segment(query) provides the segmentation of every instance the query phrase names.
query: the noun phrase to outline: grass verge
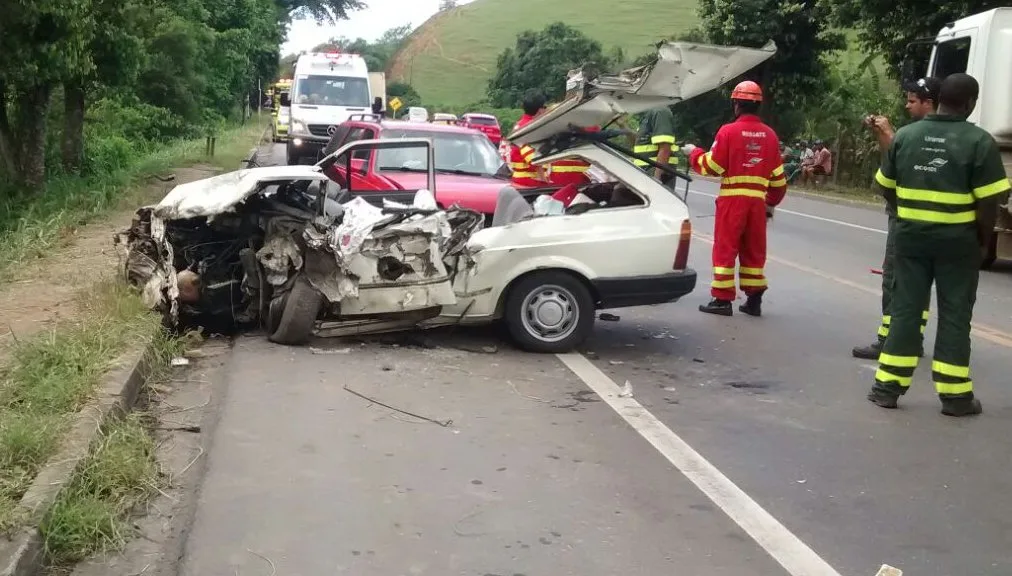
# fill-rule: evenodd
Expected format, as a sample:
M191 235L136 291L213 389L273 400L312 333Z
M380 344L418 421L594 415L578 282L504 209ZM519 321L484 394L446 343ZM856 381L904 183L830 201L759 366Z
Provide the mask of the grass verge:
M94 554L117 550L124 545L131 530L128 521L131 511L159 490L160 477L155 456L155 446L143 414L131 413L124 418L113 422L105 428L99 441L88 458L84 461L67 487L63 489L40 527L48 560L58 566L76 563Z
M38 471L56 451L72 415L79 411L93 394L102 377L128 348L155 336L160 357L169 354L171 343L161 330L159 318L148 312L138 295L120 280L116 279L99 283L79 295L82 314L78 322L58 325L53 329L16 343L6 365L0 368L0 533L8 533L26 520L19 502Z
M0 281L6 280L9 273L24 261L44 257L62 242L70 229L83 225L111 211L135 204L144 192L144 186L138 186L141 180L179 166L206 163L228 170L235 170L267 126L268 116L264 116L261 123L255 118L244 126L224 130L217 138L215 156L205 156L205 140L189 140L176 143L141 159L128 169L92 177L56 177L48 183L45 194L34 200L29 206L16 210L17 217L10 216L12 209L0 207L0 216L7 214L8 218L0 217Z

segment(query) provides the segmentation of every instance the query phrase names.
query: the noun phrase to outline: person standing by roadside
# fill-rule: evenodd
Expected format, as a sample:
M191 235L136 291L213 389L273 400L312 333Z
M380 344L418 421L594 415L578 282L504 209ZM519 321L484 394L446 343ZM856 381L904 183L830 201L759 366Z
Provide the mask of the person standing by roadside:
M918 360L921 314L929 302L932 283L936 284L939 320L932 366L933 377L944 415L959 417L981 414L983 406L975 396L969 365L971 319L977 291L980 264L994 233L993 227L1002 198L1012 189L993 136L965 120L976 107L980 84L968 74L957 73L945 78L940 89L938 112L898 130L875 178L888 200L897 204L895 270L892 321L868 400L883 408L897 408L899 397L909 389Z
M747 297L746 303L739 307L740 311L751 316L761 316L762 297L769 286L764 271L767 254L767 220L787 193L787 183L779 146L779 139L773 129L762 122L758 116L763 97L761 87L753 81L743 81L730 94L736 120L720 127L709 152L690 144L683 147L693 170L702 175L716 175L722 177L717 200L712 257L713 279L711 286L712 302L699 307L700 312L725 316L733 315L732 303L736 296L735 267L738 262L738 284Z
M527 144L521 147L510 144L510 166L512 170L512 184L518 188L542 187L551 185L542 176L541 170L530 162L535 154L535 150ZM544 95L535 90L529 90L524 96L522 104L524 113L512 130L516 131L529 123L546 108L546 100Z
M882 270L882 298L881 302L882 318L878 331L877 340L870 345L857 347L852 350L852 355L859 359L874 360L878 358L889 332L891 322L890 305L892 300L894 281L894 269L896 206L887 202L886 209L888 224L885 253ZM928 77L905 85L906 97L906 109L913 120L917 121L936 111L941 81L936 78ZM878 140L880 149L883 154L887 152L896 134L887 117L877 115L866 118L865 123L874 133ZM921 322L921 333L925 331L929 313L929 307L925 307Z
M659 164L677 168L679 161L674 149L676 143L674 121L674 117L669 107L664 106L647 111L643 116L633 152L647 157ZM676 177L658 168L651 169L648 163L638 159L634 159L635 165L653 173L654 177L666 185Z

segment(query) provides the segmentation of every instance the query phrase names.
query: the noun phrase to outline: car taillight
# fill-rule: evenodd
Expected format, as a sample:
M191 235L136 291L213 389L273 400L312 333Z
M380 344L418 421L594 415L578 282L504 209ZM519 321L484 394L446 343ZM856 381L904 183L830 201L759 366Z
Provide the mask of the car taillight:
M673 270L685 270L688 266L689 249L692 230L690 221L687 219L682 222L679 239L679 242L673 265Z

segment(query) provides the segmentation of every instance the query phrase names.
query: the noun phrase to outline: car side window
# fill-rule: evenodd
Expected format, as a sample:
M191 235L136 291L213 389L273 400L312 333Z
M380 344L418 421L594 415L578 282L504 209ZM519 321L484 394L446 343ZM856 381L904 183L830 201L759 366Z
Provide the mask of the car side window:
M357 128L349 135L348 142L373 139L375 138L375 133L373 129L369 128ZM372 152L371 150L356 150L351 157L354 159L359 159L368 162L371 156Z
M340 148L349 132L350 128L345 124L338 125L338 127L333 136L332 136L324 150L324 155L328 155Z

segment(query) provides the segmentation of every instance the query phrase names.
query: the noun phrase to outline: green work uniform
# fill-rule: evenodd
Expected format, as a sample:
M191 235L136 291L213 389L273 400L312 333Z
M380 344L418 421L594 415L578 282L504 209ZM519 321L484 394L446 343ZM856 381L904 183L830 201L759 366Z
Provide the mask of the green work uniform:
M939 317L932 368L936 391L943 400L974 397L970 372L970 326L982 256L976 222L978 201L1007 192L1010 188L995 140L984 130L955 116L931 115L898 131L876 177L878 184L895 194L897 211L894 227L895 256L890 329L880 358L874 389L883 394L902 395L909 389L918 360L918 350L921 344L920 326L923 312L928 307L932 283L936 284Z
M877 336L880 344L884 343L889 334L892 319L891 312L891 304L893 296L895 261L895 227L897 219L895 206L887 203L888 224L885 253L882 270L882 298L881 302L882 318ZM928 305L922 313L921 322L921 334L924 334L930 313Z
M677 167L679 162L675 146L676 142L674 124L674 118L670 108L665 106L647 111L643 116L634 150L635 153L644 155L657 162L660 144L669 143L672 148L668 163L671 167ZM645 161L634 159L635 165L648 170L654 170ZM665 181L671 178L665 174Z

